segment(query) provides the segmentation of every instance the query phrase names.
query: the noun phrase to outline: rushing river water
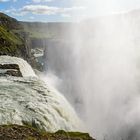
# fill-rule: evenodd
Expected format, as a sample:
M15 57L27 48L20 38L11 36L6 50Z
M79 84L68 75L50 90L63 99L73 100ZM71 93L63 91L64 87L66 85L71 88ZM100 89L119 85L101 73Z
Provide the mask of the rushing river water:
M37 77L30 66L24 60L14 57L4 56L0 56L0 63L3 64L18 64L23 77L3 76L0 77L0 124L23 124L30 125L36 128L51 131L55 131L60 129L67 130L79 130L80 128L80 122L74 110L73 109L64 97L58 92L52 89Z

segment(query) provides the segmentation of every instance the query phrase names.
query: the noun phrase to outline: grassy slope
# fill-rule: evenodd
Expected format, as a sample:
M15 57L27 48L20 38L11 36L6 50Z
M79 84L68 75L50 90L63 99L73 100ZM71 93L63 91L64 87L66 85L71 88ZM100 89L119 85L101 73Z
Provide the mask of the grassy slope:
M14 33L12 30L14 29L18 30L22 28L22 27L17 20L10 17L2 13L0 13L0 54L2 54L13 55L18 56L18 52L19 53L21 48L19 47L23 47L23 43L21 38L15 34Z
M18 47L22 45L22 40L13 33L4 27L2 26L0 26L0 54L8 54L15 55L18 51L19 48Z
M13 29L17 29L15 30L20 29L22 28L22 27L20 23L15 19L5 14L0 12L0 25L1 25L6 28L10 30Z
M0 27L0 37L6 39L7 41L12 43L13 44L21 45L22 43L20 38L18 37L12 32L5 28L1 26Z

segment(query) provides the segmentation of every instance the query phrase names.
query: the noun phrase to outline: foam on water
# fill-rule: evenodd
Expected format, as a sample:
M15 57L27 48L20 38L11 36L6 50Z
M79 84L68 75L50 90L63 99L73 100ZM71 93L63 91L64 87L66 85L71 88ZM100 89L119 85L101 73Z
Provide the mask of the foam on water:
M18 64L21 72L24 78L25 77L36 77L36 76L30 65L24 60L20 58L8 56L0 56L0 64Z
M0 124L19 124L30 125L39 129L48 130L48 131L67 130L79 130L81 129L81 125L80 121L75 112L68 102L67 101L60 93L55 90L54 90L47 85L37 77L28 63L23 60L19 58L7 56L0 56L0 63L3 64L18 64L24 77L14 77L10 76L4 77L5 76L0 77Z

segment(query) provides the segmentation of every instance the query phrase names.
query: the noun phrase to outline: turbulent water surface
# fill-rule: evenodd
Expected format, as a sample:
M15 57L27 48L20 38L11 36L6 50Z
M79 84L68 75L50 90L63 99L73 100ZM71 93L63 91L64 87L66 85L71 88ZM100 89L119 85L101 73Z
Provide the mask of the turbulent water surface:
M23 77L3 76L0 77L0 124L24 124L31 125L36 128L45 130L54 131L61 129L66 130L79 130L80 126L80 122L75 112L63 96L59 93L58 92L51 89L42 81L37 77L27 62L21 59L14 57L5 56L1 56L0 59L0 63L3 64L18 64Z

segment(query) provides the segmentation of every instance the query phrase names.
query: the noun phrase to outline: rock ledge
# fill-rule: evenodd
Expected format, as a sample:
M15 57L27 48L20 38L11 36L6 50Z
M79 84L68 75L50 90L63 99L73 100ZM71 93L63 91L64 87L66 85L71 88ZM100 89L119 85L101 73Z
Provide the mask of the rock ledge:
M66 132L62 130L57 131L56 133L44 132L40 132L33 128L28 126L12 125L0 125L0 140L96 140L91 137L90 137L88 133L72 132Z

